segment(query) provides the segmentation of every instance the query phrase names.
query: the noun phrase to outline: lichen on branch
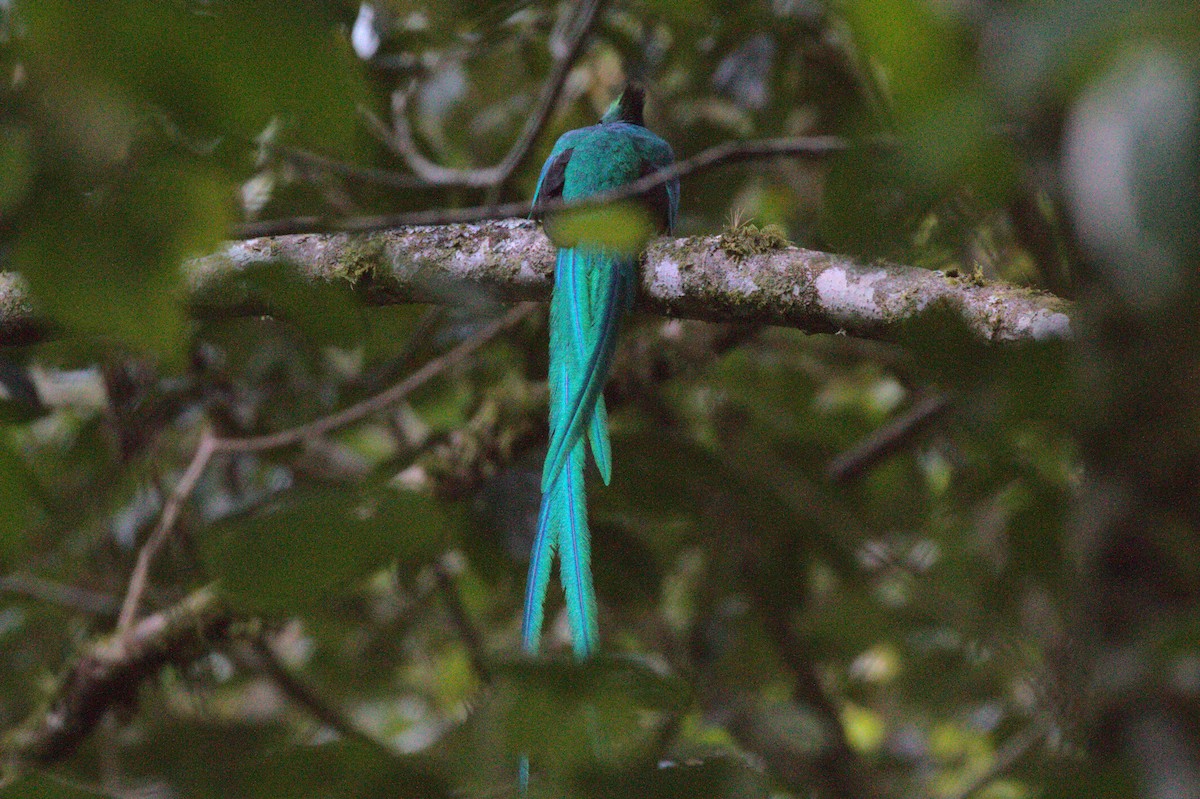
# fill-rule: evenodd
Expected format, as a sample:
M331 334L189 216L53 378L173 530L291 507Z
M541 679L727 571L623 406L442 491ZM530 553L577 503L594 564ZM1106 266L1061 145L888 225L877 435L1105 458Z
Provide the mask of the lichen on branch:
M979 284L930 270L883 262L872 262L785 245L749 249L727 240L728 235L660 239L650 244L643 258L639 309L673 317L791 326L811 333L836 332L872 339L894 339L917 316L935 307L948 308L960 314L968 328L984 340L997 342L1062 338L1070 335L1070 303L1051 295L1001 283ZM257 239L230 244L223 253L193 264L194 275L211 277L263 260L288 260L312 279L352 280L370 303L418 302L463 303L547 300L553 284L554 248L535 222L514 219L479 223L400 228L374 234L306 234Z

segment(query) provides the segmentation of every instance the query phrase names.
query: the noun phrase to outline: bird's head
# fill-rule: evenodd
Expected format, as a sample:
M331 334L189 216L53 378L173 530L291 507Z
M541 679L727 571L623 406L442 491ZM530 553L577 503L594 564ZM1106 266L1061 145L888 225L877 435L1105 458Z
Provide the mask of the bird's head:
M619 97L612 103L601 119L602 123L623 122L645 126L643 114L645 97L645 88L638 83L630 82L626 86Z

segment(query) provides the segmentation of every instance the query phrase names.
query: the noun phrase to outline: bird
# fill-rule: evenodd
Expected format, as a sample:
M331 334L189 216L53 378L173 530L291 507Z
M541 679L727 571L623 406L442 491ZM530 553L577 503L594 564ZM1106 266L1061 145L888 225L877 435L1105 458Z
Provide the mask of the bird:
M528 573L522 628L522 648L528 655L538 655L547 590L556 553L560 559L560 573L575 658L583 660L595 653L598 643L596 602L590 566L591 552L584 485L585 445L589 446L604 485L611 483L612 458L603 390L615 349L620 321L634 303L638 250L613 244L604 231L586 229L605 227L603 211L579 224L561 223L541 210L547 203L575 201L618 188L672 165L675 158L670 144L644 126L645 89L631 81L596 124L566 132L556 142L541 171L533 202L533 216L541 217L557 253L550 312L549 411L550 440L541 477L542 495ZM680 190L677 178L636 197L637 212L660 232L673 233L679 205Z

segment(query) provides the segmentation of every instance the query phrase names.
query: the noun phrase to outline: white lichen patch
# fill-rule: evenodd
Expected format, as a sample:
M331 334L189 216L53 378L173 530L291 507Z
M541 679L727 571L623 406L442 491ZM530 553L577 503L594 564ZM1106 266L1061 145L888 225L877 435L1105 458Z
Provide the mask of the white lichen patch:
M1070 318L1064 313L1045 310L1038 310L1022 321L1022 325L1034 340L1044 340L1064 338L1071 338Z
M674 299L684 296L683 283L678 261L664 257L657 265L654 270L651 290L654 295L667 299Z
M518 272L519 282L526 283L534 283L542 280L542 275L532 265L528 259L521 259Z
M885 278L888 274L882 270L859 275L850 275L845 268L835 266L824 269L814 282L820 303L833 318L862 318L881 319L885 311L877 300L874 285Z
M734 270L726 273L726 285L729 293L745 296L753 295L759 291L759 287L752 276L744 272Z

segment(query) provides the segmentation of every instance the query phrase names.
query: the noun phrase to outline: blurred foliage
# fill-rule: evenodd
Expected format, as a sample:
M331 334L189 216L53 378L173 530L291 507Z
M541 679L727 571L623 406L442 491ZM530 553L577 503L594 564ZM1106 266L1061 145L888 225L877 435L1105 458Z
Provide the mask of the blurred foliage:
M560 600L552 595L546 659L514 662L543 443L498 409L496 397L536 397L546 367L544 328L532 322L387 412L316 442L262 453L222 453L210 464L151 575L150 611L214 581L245 625L265 631L287 670L365 735L344 737L318 719L234 637L197 662L170 665L60 765L0 780L0 797L154 796L515 796L518 754L532 758L531 796L887 797L1184 796L1197 789L1195 725L1122 727L1128 706L1196 707L1200 681L1195 605L1200 588L1195 511L1197 302L1200 216L1200 11L1183 0L1066 0L1039 2L613 0L605 5L545 132L500 197L528 198L557 132L594 122L628 74L651 85L648 123L684 156L730 139L818 134L897 136L897 148L854 150L825 164L780 159L731 165L684 182L679 235L715 232L729 218L752 220L806 246L919 265L1081 297L1079 342L988 347L935 307L893 344L638 318L627 324L610 399L616 464L611 488L589 478L604 657L570 663ZM403 174L403 158L369 135L361 114L384 115L399 91L419 149L441 165L468 168L498 163L533 109L574 7L545 1L124 0L104 3L0 0L0 268L22 273L55 336L5 351L0 368L0 731L33 714L83 643L110 631L137 554L208 423L224 436L275 433L370 395L481 328L486 312L364 307L349 283L312 284L285 264L253 266L187 297L179 262L214 249L241 218L365 214L479 202L475 190L396 186L291 157L297 150ZM826 466L932 393L949 397L949 409L853 480L832 481ZM1124 549L1088 556L1107 519L1147 484L1157 492ZM560 221L626 247L643 241L641 214L621 206ZM1129 688L1134 673L1163 678L1148 697ZM1115 610L1107 638L1080 622ZM1097 713L1104 684L1117 699Z

